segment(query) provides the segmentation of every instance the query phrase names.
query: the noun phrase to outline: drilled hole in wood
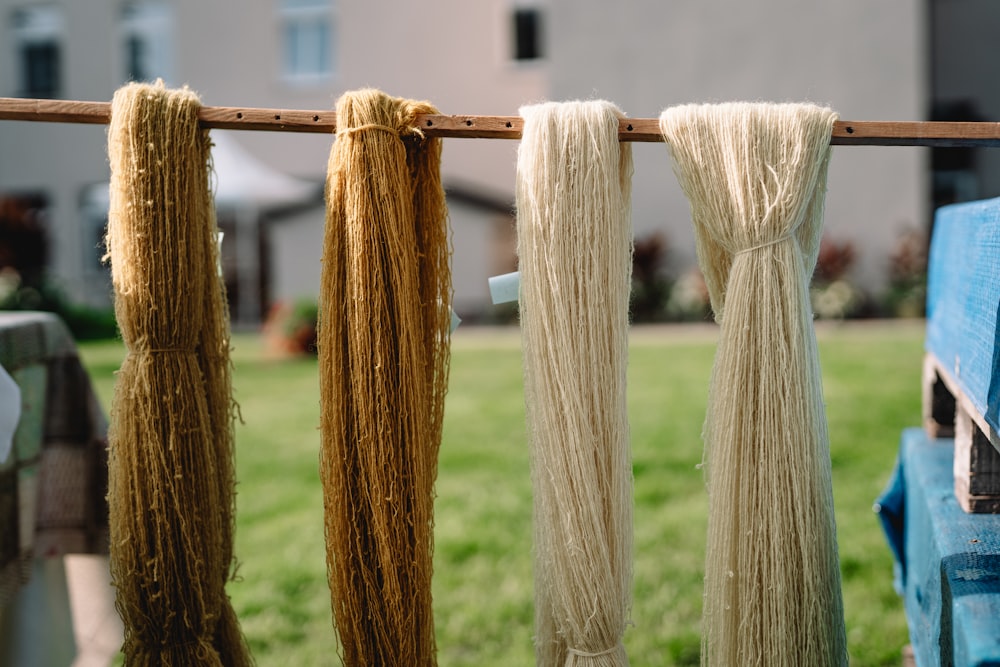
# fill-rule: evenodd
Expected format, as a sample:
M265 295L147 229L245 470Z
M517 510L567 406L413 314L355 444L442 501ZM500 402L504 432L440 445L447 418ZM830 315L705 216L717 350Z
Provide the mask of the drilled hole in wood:
M473 125L473 121L471 120L466 120L465 123L467 126L471 126Z
M280 114L275 114L274 117L275 120L280 120L281 117Z
M846 133L851 134L855 133L854 132L854 128L850 126L849 126L845 128Z
M509 121L508 120L505 124L505 125L507 128L511 128L512 127L512 123Z
M236 117L238 119L242 119L243 117L243 116L242 112L237 112Z
M313 117L313 121L316 122L317 122L320 120L320 116L318 115L314 115Z
M626 129L631 132L632 130L633 132L633 126L630 124L629 124Z
M433 121L429 120L426 121L426 126L429 127L430 127L433 125Z

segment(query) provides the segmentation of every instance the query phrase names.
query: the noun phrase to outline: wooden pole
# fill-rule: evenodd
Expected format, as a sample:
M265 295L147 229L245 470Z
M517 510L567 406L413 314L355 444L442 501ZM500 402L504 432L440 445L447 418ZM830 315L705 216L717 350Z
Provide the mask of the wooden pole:
M834 145L918 146L942 147L1000 147L1000 122L862 121L836 121L830 141ZM201 108L200 119L202 127L235 130L301 132L330 134L336 132L335 114L333 110L297 110L242 107L206 107ZM0 98L0 120L73 123L82 124L108 124L110 116L110 103L80 101L11 98ZM417 116L418 128L428 136L466 138L517 139L521 137L523 122L519 116L443 115L421 114ZM619 129L619 140L633 142L663 142L657 119L653 118L622 119Z

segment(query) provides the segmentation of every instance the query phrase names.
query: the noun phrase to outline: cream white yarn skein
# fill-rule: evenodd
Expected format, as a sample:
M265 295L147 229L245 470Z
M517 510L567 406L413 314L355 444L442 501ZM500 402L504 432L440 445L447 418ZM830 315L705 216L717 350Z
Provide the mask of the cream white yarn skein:
M834 112L810 105L737 104L689 105L665 110L659 124L675 161L676 172L691 205L700 263L721 329L704 432L709 508L703 622L702 665L838 666L847 662L833 504L830 460L817 349L808 297L808 281L817 260Z
M528 426L531 443L535 512L536 664L547 666L621 667L629 662L622 640L631 605L632 543L632 479L625 391L632 238L630 219L631 149L617 138L620 111L607 101L548 103L521 108L524 125L517 165L518 250L521 279L520 307Z

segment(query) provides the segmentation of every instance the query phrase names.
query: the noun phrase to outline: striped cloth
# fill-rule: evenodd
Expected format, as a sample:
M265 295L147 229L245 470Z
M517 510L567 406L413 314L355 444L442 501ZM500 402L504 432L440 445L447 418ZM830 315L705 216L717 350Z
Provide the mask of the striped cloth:
M74 340L63 322L51 313L23 312L0 312L0 363L21 389L22 411L10 456L0 467L0 608L5 604L28 578L32 559L74 553L107 554L108 548L107 469L107 421L92 389L88 375L79 360Z

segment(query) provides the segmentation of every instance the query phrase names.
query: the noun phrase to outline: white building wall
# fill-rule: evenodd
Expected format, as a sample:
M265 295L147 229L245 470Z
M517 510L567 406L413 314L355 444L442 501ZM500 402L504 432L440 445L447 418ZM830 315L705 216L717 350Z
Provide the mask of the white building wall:
M603 98L616 102L631 117L657 117L666 106L690 102L755 101L810 101L831 106L845 120L922 120L925 114L926 86L924 3L920 0L845 0L829 3L776 0L737 2L730 0L617 0L552 0L549 33L551 37L551 93L554 99ZM925 148L837 147L831 164L825 228L834 239L854 241L859 254L856 277L871 286L885 279L885 262L895 235L905 227L926 224L924 193L926 183ZM694 246L688 206L673 175L668 153L663 144L635 145L636 172L633 187L634 225L638 236L652 229L665 229L675 251L692 259Z
M318 206L282 218L270 227L271 254L270 258L272 274L271 295L273 300L291 303L301 300L316 300L319 295L323 241L324 209Z
M364 87L376 87L392 95L432 101L443 113L516 115L520 103L545 96L546 64L520 66L508 60L508 0L437 0L429 4L379 0L334 0L334 39L336 70L330 78L309 83L287 81L281 73L281 18L276 2L255 1L256 11L247 11L248 2L239 0L176 0L180 41L178 70L206 104L330 110L342 92ZM443 177L498 190L513 190L516 142L454 139L445 141ZM240 132L239 140L254 153L285 172L313 179L324 173L332 141L331 136Z
M309 82L290 81L281 73L282 19L276 3L258 2L260 11L248 12L239 0L204 3L199 0L176 0L180 44L177 69L207 104L307 109L332 109L342 92L365 87L376 87L392 95L431 101L444 113L516 115L520 103L544 98L547 63L516 64L509 57L511 3L506 0L438 0L430 5L382 0L333 0L334 70L330 77ZM446 139L443 150L442 178L446 185L458 183L466 189L513 193L517 143L510 141ZM493 272L484 245L490 242L492 214L454 205L450 212L455 248L453 263L456 304L488 304L487 278ZM315 252L311 249L297 250L298 244L322 239L322 230L303 220L279 222L272 227L272 296L278 300L307 296L318 291L319 266L306 266ZM254 132L236 132L240 144L279 170L311 180L322 180L333 139L327 135ZM296 266L285 265L289 258L297 255L303 257ZM217 36L226 35L226 42L219 45Z
M452 230L453 307L460 317L470 320L482 317L489 309L490 299L488 277L513 270L513 266L497 254L498 247L513 256L513 249L502 233L511 222L511 218L461 203L452 203L449 210L449 220ZM271 262L272 274L271 295L274 300L292 303L301 300L316 300L319 295L323 241L324 209L316 206L292 215L282 216L270 225Z
M42 192L48 196L50 231L50 263L57 270L61 285L73 299L106 303L106 285L100 282L94 289L88 288L86 269L98 251L93 247L92 235L83 225L78 211L84 186L107 180L106 127L19 122L0 122L0 193ZM18 62L13 56L12 18L14 10L33 6L58 5L62 11L64 30L62 34L62 96L70 99L109 100L116 86L114 74L121 66L111 49L109 37L117 4L111 0L91 0L61 3L0 0L0 64L0 96L19 95Z
M368 86L396 95L430 100L446 113L515 114L520 103L545 97L546 64L516 65L509 60L509 3L505 0L437 0L429 5L381 0L332 0L335 72L329 77L306 82L288 80L282 73L282 20L277 0L168 0L173 11L174 57L171 86L190 85L207 105L248 106L300 109L330 109L343 91ZM0 122L0 194L42 190L49 195L53 245L52 270L74 299L107 304L107 285L89 287L85 265L92 257L92 230L85 229L79 206L84 189L107 180L106 131L104 127ZM117 0L0 0L0 49L10 48L0 54L0 95L17 96L17 65L8 40L11 15L16 9L36 4L60 7L65 17L62 98L107 101L126 78L121 22L123 3ZM516 141L454 140L445 142L443 179L490 191L513 192ZM234 131L238 142L255 156L286 173L317 181L323 178L333 137L326 135ZM273 266L275 276L283 267Z
M173 0L175 42L172 85L189 84L207 104L330 109L343 91L369 85L400 96L428 99L446 113L515 115L520 105L540 100L603 97L616 102L631 116L652 117L672 103L740 99L813 101L831 105L845 120L922 119L926 97L924 0L845 1L825 4L791 0L762 0L752 3L723 0L543 0L545 59L525 64L510 60L511 15L516 0L436 0L429 5L381 0L332 0L336 69L330 77L308 83L288 81L282 74L280 2L269 0ZM92 252L92 232L83 228L78 201L84 188L108 179L104 127L2 122L0 126L0 192L45 190L51 196L55 269L74 297L96 297L87 287L85 265ZM925 224L926 153L924 149L836 147L827 204L827 229L836 239L854 241L860 253L857 279L876 284L884 278L885 260L895 234L903 227ZM6 42L13 9L36 4L57 4L65 14L64 98L108 100L125 78L120 22L122 4L115 0L0 0L0 29ZM688 208L672 174L665 146L636 144L633 198L636 232L665 229L676 252L690 260L694 250ZM443 179L494 192L513 193L516 141L448 139L444 149ZM333 137L322 135L235 131L239 144L281 171L314 180L322 179ZM7 52L0 60L0 95L16 95L16 68ZM990 22L965 21L953 31L978 42Z

